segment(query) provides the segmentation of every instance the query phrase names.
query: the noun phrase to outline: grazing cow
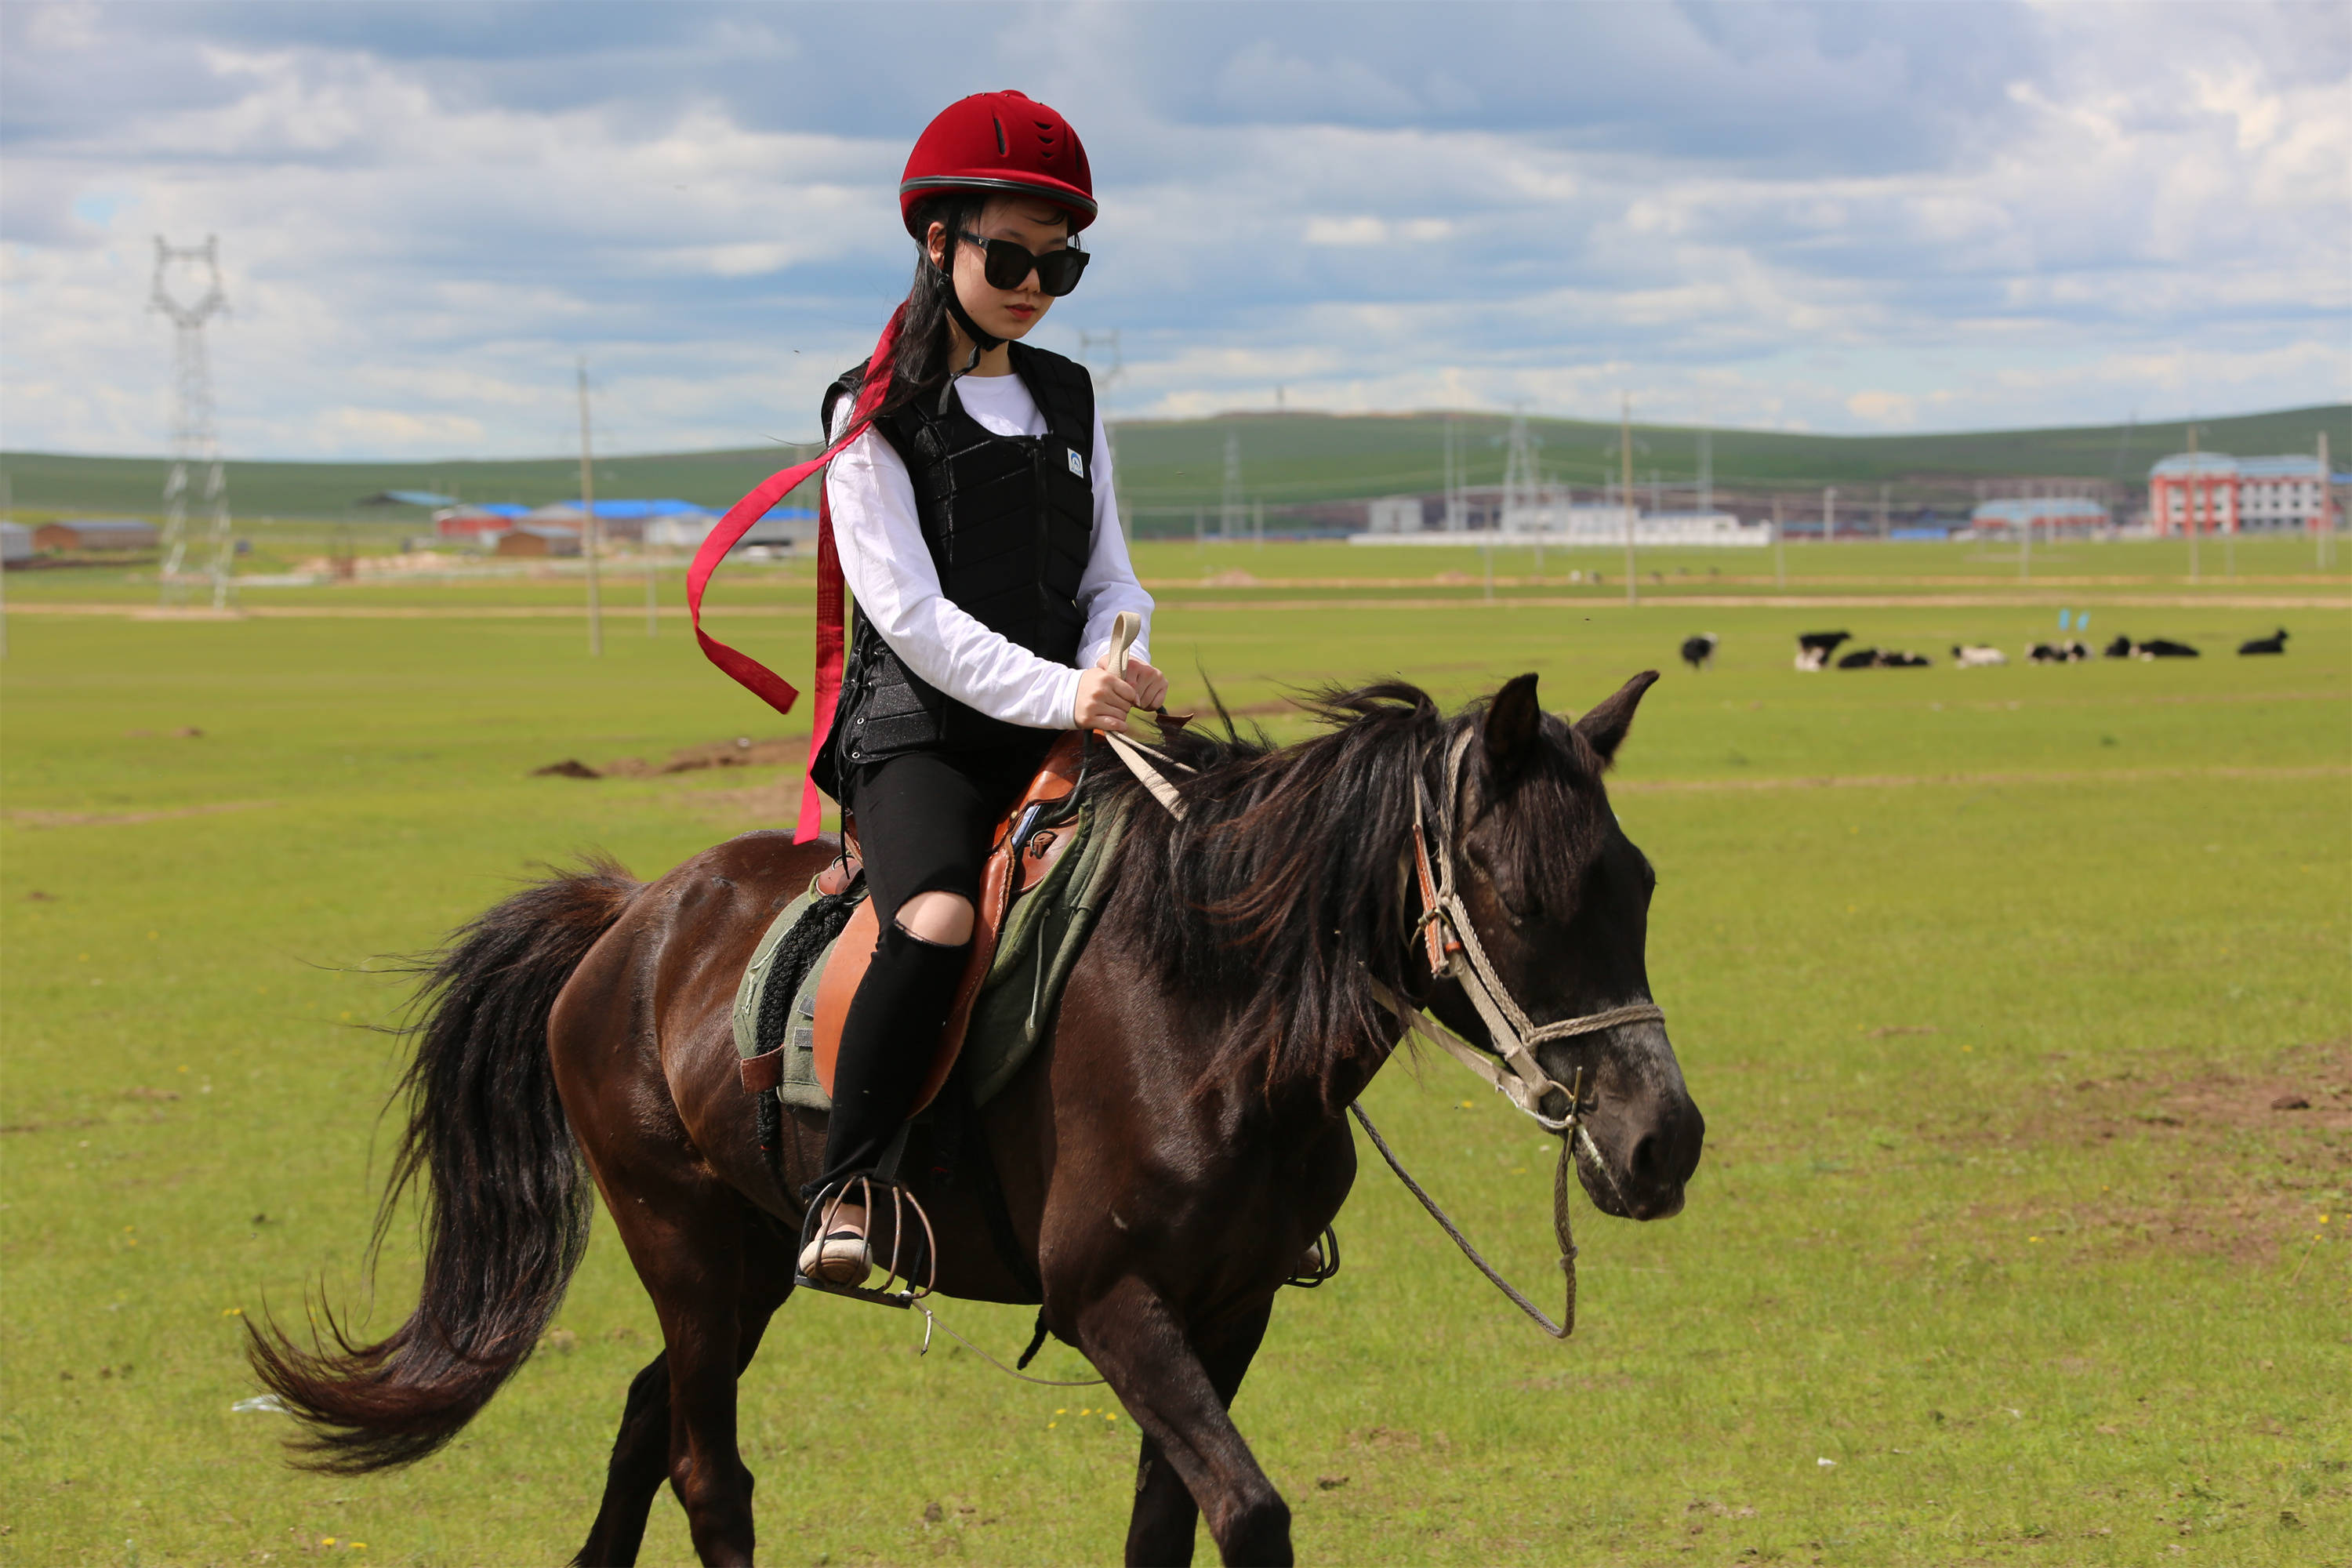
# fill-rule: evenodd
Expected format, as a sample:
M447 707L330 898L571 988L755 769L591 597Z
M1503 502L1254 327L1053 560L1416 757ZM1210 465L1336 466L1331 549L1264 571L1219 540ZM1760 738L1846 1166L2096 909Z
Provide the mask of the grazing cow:
M1840 631L1801 634L1798 637L1799 648L1795 660L1795 668L1800 671L1818 671L1826 668L1832 655L1840 645L1849 639L1850 633Z
M1996 647L1984 645L1953 645L1952 655L1956 668L1963 668L2004 666L2009 662L2004 653Z
M1682 659L1692 668L1695 672L1702 669L1711 663L1712 657L1720 641L1718 635L1710 633L1693 636L1685 638L1682 643L1680 652Z
M2143 659L2182 658L2193 658L2200 657L2199 650L2192 646L2168 639L2158 638L2136 644L2134 647L2135 657Z
M2238 652L2241 656L2271 655L2283 655L2289 633L2282 627L2270 637L2249 640L2240 646Z

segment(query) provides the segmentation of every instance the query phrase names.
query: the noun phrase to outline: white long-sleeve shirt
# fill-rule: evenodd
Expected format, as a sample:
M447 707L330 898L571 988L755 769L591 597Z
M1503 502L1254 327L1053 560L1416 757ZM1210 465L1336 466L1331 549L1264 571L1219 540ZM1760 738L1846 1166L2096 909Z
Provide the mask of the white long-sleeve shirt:
M1134 574L1117 513L1108 439L1098 411L1094 425L1090 472L1094 500L1091 544L1076 602L1085 618L1077 667L1064 666L1032 653L989 628L946 596L920 527L912 481L903 460L887 440L870 427L834 458L824 481L841 571L860 611L910 670L948 696L988 716L1038 729L1067 729L1073 724L1079 669L1092 666L1108 646L1116 615L1130 609L1144 616L1145 631L1131 651L1145 661L1152 600ZM995 377L963 376L954 385L966 413L990 432L1009 437L1045 436L1049 425L1017 374ZM832 437L836 439L852 416L854 399L844 397L837 405Z

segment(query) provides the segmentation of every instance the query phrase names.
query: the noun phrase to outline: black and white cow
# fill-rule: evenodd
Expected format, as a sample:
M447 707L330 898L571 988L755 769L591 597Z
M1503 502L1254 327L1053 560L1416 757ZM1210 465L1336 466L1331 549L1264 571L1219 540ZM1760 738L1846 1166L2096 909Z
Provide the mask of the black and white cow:
M2009 662L2005 654L1996 647L1986 645L1953 645L1952 655L1956 668L1965 668L2005 666Z
M1819 671L1826 668L1836 648L1850 638L1851 634L1843 631L1799 634L1798 640L1799 647L1795 660L1795 669L1807 672Z
M1685 638L1681 645L1680 653L1682 659L1696 671L1701 670L1709 665L1720 640L1717 634L1697 634Z

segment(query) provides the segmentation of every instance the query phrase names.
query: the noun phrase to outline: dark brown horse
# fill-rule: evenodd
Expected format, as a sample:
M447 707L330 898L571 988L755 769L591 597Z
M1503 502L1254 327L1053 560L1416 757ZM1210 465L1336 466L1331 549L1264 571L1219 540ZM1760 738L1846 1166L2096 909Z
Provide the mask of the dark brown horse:
M1227 1415L1286 1275L1342 1205L1356 1171L1344 1110L1394 1050L1402 1027L1377 1000L1382 988L1419 1004L1473 1042L1489 1037L1457 983L1429 973L1409 868L1416 805L1448 788L1458 895L1501 986L1533 1020L1562 1019L1648 1000L1643 940L1653 873L1611 813L1601 779L1654 673L1642 674L1573 725L1540 710L1532 675L1450 719L1413 687L1392 683L1318 700L1328 731L1286 749L1235 737L1173 737L1186 815L1174 819L1122 773L1087 783L1132 813L1107 906L1044 1048L980 1116L1017 1241L1008 1249L969 1186L912 1184L936 1224L942 1294L1042 1304L1043 1321L1091 1359L1143 1432L1127 1561L1187 1563L1202 1514L1226 1563L1289 1563L1289 1511ZM430 974L392 1194L422 1175L430 1197L421 1304L387 1340L306 1352L273 1329L251 1344L258 1374L306 1424L310 1465L362 1472L418 1460L452 1438L532 1351L551 1318L589 1232L591 1176L658 1310L666 1348L632 1383L583 1563L631 1563L660 1484L673 1486L705 1563L752 1560L752 1479L737 1450L737 1380L792 1288L797 1190L822 1152L822 1118L793 1116L775 1161L761 1149L756 1102L740 1088L729 1013L739 977L766 925L835 852L758 832L712 848L648 885L605 866L536 884L467 927ZM1590 1088L1579 1174L1599 1207L1641 1220L1676 1213L1704 1131L1660 1024L1653 1018L1538 1047L1549 1078Z

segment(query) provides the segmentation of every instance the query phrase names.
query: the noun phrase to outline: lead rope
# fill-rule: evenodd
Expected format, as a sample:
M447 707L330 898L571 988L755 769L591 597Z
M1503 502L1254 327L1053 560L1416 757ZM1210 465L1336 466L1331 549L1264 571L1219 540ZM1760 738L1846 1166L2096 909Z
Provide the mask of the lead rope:
M945 1332L996 1369L1020 1381L1036 1385L1053 1387L1079 1387L1103 1385L1108 1381L1102 1377L1079 1380L1055 1380L1037 1377L1006 1365L978 1345L939 1319L928 1306L918 1300L913 1304L926 1318L926 1330L923 1342L918 1352L919 1356L928 1354L934 1328Z
M1436 1202L1408 1172L1360 1104L1350 1103L1349 1110L1391 1169L1469 1260L1507 1299L1551 1337L1566 1341L1575 1330L1577 1301L1576 1247L1572 1237L1568 1181L1573 1149L1570 1139L1563 1138L1553 1182L1553 1216L1565 1290L1562 1321L1556 1322L1491 1266Z
M1561 1142L1553 1181L1553 1218L1565 1288L1563 1321L1556 1322L1493 1268L1403 1165L1358 1102L1348 1107L1394 1173L1480 1272L1550 1337L1565 1341L1574 1333L1578 1282L1569 1192L1569 1173L1580 1144L1622 1203L1622 1192L1582 1121L1581 1067L1571 1085L1562 1086L1544 1071L1530 1047L1544 1041L1600 1032L1626 1023L1664 1020L1663 1009L1647 1001L1539 1026L1526 1015L1493 967L1454 885L1454 810L1462 764L1475 731L1465 730L1446 750L1434 888L1424 885L1425 907L1415 931L1428 938L1433 978L1452 977L1462 986L1488 1028L1493 1051L1517 1076L1507 1077L1480 1051L1375 981L1374 994L1407 1027L1448 1050ZM1184 819L1183 803L1174 785L1152 765L1156 762L1183 766L1107 731L1113 751L1174 819ZM1111 668L1121 672L1140 619L1123 612L1115 624ZM1426 783L1414 779L1414 838L1421 863L1426 868ZM1567 1115L1557 1120L1542 1112L1543 1098L1555 1090L1566 1099ZM1453 940L1442 942L1433 927L1442 926Z

